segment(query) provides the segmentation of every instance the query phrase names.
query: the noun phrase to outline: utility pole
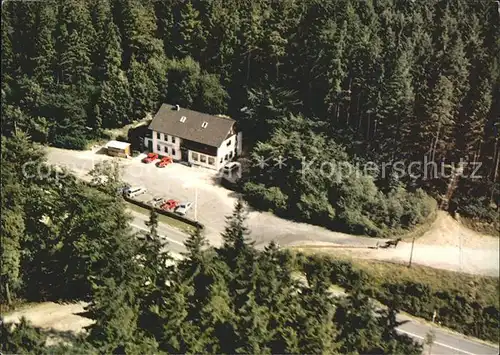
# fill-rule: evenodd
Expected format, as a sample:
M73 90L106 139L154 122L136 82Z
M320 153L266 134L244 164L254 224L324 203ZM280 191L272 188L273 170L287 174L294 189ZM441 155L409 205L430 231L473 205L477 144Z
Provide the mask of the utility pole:
M194 218L196 222L197 220L197 205L198 193L198 189L196 185L195 190L195 203Z
M411 268L412 262L413 253L414 247L415 238L414 236L412 240L411 251L410 255L409 266L407 267Z

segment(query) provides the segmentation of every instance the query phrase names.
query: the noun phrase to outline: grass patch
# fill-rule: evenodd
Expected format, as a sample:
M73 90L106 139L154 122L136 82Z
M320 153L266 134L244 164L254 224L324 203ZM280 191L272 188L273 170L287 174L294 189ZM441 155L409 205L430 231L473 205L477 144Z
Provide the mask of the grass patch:
M171 217L166 216L158 213L159 221L169 225L173 227L181 230L189 234L193 233L195 231L195 227ZM150 212L149 210L136 205L129 202L125 201L128 208L149 217Z
M499 307L500 303L500 286L498 278L461 273L447 270L437 269L425 266L417 265L412 265L411 269L405 265L397 263L359 259L355 259L346 255L340 255L335 253L310 250L301 248L299 251L306 255L314 255L323 254L329 258L346 261L352 264L353 268L362 271L368 276L369 284L377 288L381 287L385 283L398 283L411 282L429 285L433 290L456 290L471 296L481 303L486 304L491 304Z
M12 313L30 308L39 304L39 302L35 302L27 301L23 299L15 299L10 305L5 303L0 303L0 305L1 311L3 316L6 316Z
M151 118L148 114L144 119L136 121L122 127L110 129L103 129L103 133L108 136L111 138L109 139L115 139L121 136L123 137L127 137L130 129L137 128L137 127L142 125L146 125Z
M411 268L397 263L365 260L355 260L348 256L335 253L318 251L313 249L294 248L295 261L297 269L303 272L312 271L323 277L328 277L332 283L348 288L361 287L362 291L368 296L387 306L396 302L400 310L417 317L432 320L435 311L438 322L447 327L466 335L494 342L498 342L500 313L499 306L500 289L498 278L466 274L416 265Z
M430 230L438 215L438 211L436 208L432 213L431 212L424 222L420 223L409 230L399 233L395 234L393 239L398 238L396 237L401 237L403 241L408 241L414 238L417 239L422 236L428 231Z
M480 233L496 237L500 237L500 222L496 221L492 223L487 222L462 216L460 216L460 222L466 227Z

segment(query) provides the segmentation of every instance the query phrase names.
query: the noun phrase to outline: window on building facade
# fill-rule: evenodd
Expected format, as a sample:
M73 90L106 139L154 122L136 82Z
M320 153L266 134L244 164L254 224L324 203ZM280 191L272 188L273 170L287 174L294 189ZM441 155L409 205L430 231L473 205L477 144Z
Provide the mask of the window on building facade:
M198 154L194 152L193 151L191 156L193 160L198 161Z
M224 162L223 161L223 158L221 156L220 163Z
M174 143L175 143L176 140L174 136L171 137L171 142Z
M231 151L229 155L230 160L233 156L233 151Z
M161 134L158 132L157 133L157 139L160 139Z
M163 151L168 154L168 147L167 146L163 146Z
M204 155L200 155L200 162L205 163L206 163L206 156Z
M227 146L230 146L232 141L230 139L227 143Z
M213 157L209 157L208 159L208 163L211 165L215 165L215 159Z
M173 147L172 150L172 154L170 155L175 156L176 155L176 151Z
M224 158L225 161L229 160L228 159L228 155L226 154Z

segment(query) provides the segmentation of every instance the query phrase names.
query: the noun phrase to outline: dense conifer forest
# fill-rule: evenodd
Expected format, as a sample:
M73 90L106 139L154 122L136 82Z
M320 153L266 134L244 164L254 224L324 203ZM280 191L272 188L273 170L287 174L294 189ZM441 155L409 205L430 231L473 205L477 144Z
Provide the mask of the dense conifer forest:
M24 323L14 329L2 324L2 351L8 353L253 353L421 353L421 345L395 331L397 310L421 306L391 298L409 285L384 285L392 291L380 294L389 308L381 312L366 298L363 277L349 271L348 298L338 299L329 294L330 280L346 276L321 262L303 263L307 286L294 277L298 263L291 254L271 243L263 252L254 249L245 226L245 210L241 200L228 220L221 248L209 247L200 231L187 239L185 260L175 265L159 244L156 214L151 213L147 240L134 242L123 200L116 193L120 178L116 166L99 167L111 177L102 191L90 188L68 173L62 178L46 166L43 149L38 143L79 150L103 136L103 129L121 127L155 112L164 101L211 114L226 114L236 119L244 135L249 159L285 158L283 167L270 167L265 174L257 164L251 167L242 187L250 204L283 216L353 233L385 237L427 221L447 191L448 177L398 175L393 163L407 164L422 160L448 165L463 160L482 163L474 178L460 178L449 210L493 223L498 215L499 196L500 56L500 12L495 1L466 0L68 0L42 1L8 1L2 4L2 74L1 225L2 229L0 303L9 305L18 301L89 300L89 316L96 320L85 339L72 339L72 345L43 346L46 335ZM498 306L484 303L461 304L464 297L446 294L438 303L448 310L448 325L466 333L492 340L498 327ZM302 173L304 161L342 164L351 172L339 178L311 169L309 174ZM367 161L390 170L363 171ZM424 289L426 297L442 297L442 293ZM469 163L464 171L470 176L475 165ZM24 168L21 163L28 161L40 164ZM42 167L43 178L34 169Z
M115 192L120 183L118 165L107 164L97 167L93 174L100 177L105 172L109 178L100 190L87 186L70 174L59 179L44 163L44 154L40 147L31 144L22 133L10 138L2 138L2 233L0 301L3 313L9 304L17 300L32 302L81 300L90 302L86 316L96 321L88 330L88 335L73 337L55 332L65 342L45 347L47 332L33 327L24 321L14 327L2 322L0 349L4 353L23 354L97 354L238 353L266 354L275 353L392 353L419 354L422 347L407 336L399 334L394 329L400 324L394 319L401 303L394 302L387 310L378 310L363 292L363 278L350 277L352 295L346 298L336 298L330 292L332 270L319 263L306 270L304 281L294 276L296 261L291 253L279 250L273 242L263 251L256 251L248 237L243 202L238 202L222 236L223 244L218 248L210 247L199 230L185 241L186 252L182 261L175 263L158 235L158 215L152 211L147 226L149 231L145 239L140 239L129 227L130 218L125 209L125 200ZM40 180L35 165L24 171L17 162L36 155L46 177Z
M479 162L478 178L461 178L449 208L471 217L494 221L498 202L499 149L498 134L500 111L500 16L496 2L473 0L345 0L337 1L251 0L144 1L122 0L74 0L70 1L8 2L2 6L2 134L25 131L36 141L62 147L81 149L105 128L119 127L155 112L161 103L168 102L214 114L225 113L237 119L255 158L273 153L292 158L287 170L252 177L245 188L253 205L290 217L357 233L383 236L388 230L405 229L424 220L434 207L417 188L422 188L439 201L446 194L449 179L438 174L434 178L418 169L415 177L394 174L395 161L405 166L414 161L436 162L445 167L466 159L466 176L470 176ZM305 187L300 178L280 179L283 175L292 176L300 158L323 160L318 152L325 152L327 158L336 162L388 164L389 168L362 175L360 182L330 190L331 180L313 188ZM364 198L350 198L352 207L339 202L353 195ZM411 207L402 206L404 200L412 200Z

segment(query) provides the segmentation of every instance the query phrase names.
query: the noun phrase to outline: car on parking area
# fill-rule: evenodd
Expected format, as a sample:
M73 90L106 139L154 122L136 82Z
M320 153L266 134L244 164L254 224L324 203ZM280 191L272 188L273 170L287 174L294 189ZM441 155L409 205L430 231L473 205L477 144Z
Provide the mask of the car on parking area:
M168 200L160 206L161 209L166 210L172 210L176 208L179 204L179 201L172 199L170 199Z
M173 162L173 161L172 157L168 156L164 157L156 164L157 167L162 168L166 167L168 165Z
M124 193L125 196L129 198L133 198L143 194L147 192L147 189L143 187L129 187Z
M162 205L165 201L165 199L160 197L156 197L151 200L147 202L147 204L152 206L155 207Z
M118 195L123 195L132 187L129 184L125 184L123 185L119 187L118 187L116 191Z
M175 213L176 213L183 216L192 208L193 204L194 203L188 202L181 202L175 209Z
M93 177L90 183L90 185L95 187L105 185L108 181L109 180L108 176L104 175L101 175Z
M223 176L234 177L238 176L239 178L241 174L241 164L238 162L229 162L229 163L225 165L222 169L222 172Z
M147 164L151 163L156 160L158 159L158 154L154 153L148 153L146 157L143 160L142 158L142 162Z

